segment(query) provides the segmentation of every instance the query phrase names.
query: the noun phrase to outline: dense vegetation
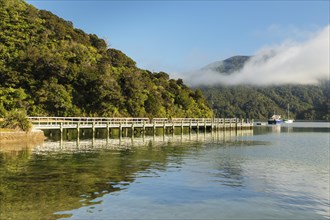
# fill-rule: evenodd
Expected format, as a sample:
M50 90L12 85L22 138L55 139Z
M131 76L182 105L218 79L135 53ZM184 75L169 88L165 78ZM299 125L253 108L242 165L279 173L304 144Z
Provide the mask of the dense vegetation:
M37 9L21 0L0 0L0 119L9 111L22 108L26 109L28 115L43 116L75 116L140 117L211 117L213 113L208 106L200 90L193 91L184 84L182 80L173 80L164 72L155 73L137 68L135 62L120 51L113 48L109 48L106 42L93 34L87 34L81 30L74 28L71 22L63 20L50 12Z
M251 56L234 56L222 61L217 61L206 66L201 69L204 70L210 70L221 73L221 74L226 75L230 75L230 74L243 68L246 62L250 60Z
M213 109L216 117L241 117L243 118L266 119L275 113L287 117L288 103L289 105L289 118L309 120L330 120L330 102L329 104L330 90L329 81L324 81L316 85L285 85L261 87L244 85L230 86L221 85L202 88L203 92ZM203 69L210 69L219 72L219 74L229 75L233 72L242 68L249 57L247 56L237 56L208 65Z
M10 129L26 131L27 132L31 130L32 128L32 124L28 119L25 111L23 110L14 109L6 114L4 119L2 120L4 121L0 121L0 127L8 128Z
M245 118L266 119L275 113L287 117L287 108L289 103L289 112L290 118L309 120L330 120L330 108L329 99L330 91L328 82L323 84L319 86L313 85L287 85L266 87L240 86L225 86L205 87L202 89L205 96L212 106L215 116L220 117L233 117L235 116Z

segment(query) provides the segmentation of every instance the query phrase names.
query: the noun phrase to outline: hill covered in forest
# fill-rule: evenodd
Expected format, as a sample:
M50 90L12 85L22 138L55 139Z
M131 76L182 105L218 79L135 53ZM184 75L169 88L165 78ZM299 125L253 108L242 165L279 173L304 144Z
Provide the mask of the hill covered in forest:
M207 65L208 66L203 67L202 70L209 70L217 72L223 75L229 75L237 71L241 70L244 66L246 62L250 60L251 56L234 56L227 59L221 61L217 61Z
M330 93L329 81L325 80L316 85L302 85L296 84L274 85L263 86L243 85L227 85L223 84L208 86L201 86L203 93L213 109L216 117L238 117L260 119L266 119L275 113L283 116L287 116L287 109L289 104L290 117L297 119L312 120L330 120L330 105L329 101ZM235 56L222 61L215 62L203 68L202 71L212 71L216 72L220 75L229 76L237 71L241 70L246 62L252 57L248 56Z
M73 24L45 10L39 10L21 0L0 0L0 114L0 118L13 109L22 108L26 109L28 115L41 116L80 116L135 117L211 117L213 113L209 107L200 90L192 90L185 85L181 79L176 80L170 79L168 74L161 72L156 73L137 68L135 61L119 50L109 47L105 41L94 34L87 34L82 30L74 28Z

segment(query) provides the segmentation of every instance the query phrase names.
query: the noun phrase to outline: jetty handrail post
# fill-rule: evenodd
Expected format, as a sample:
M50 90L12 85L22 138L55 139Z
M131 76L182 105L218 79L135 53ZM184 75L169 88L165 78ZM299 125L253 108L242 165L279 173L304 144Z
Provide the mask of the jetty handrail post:
M192 119L190 119L189 122L189 133L191 133L192 127Z
M226 122L225 118L221 119L223 120L223 125L225 131L226 129Z
M157 134L156 133L156 121L153 121L153 135Z
M199 133L199 120L197 120L197 133Z
M63 130L63 122L60 122L60 132L62 136Z
M134 125L136 124L132 123L131 126L131 137L134 138L134 133L135 127L134 129L135 126Z
M215 117L213 120L214 124L214 129L217 130L218 126L217 127L218 123L217 125L218 121Z
M93 139L95 136L95 121L93 121L92 123L92 127Z
M77 123L77 138L79 141L80 131L80 123Z
M119 137L121 140L122 134L122 123L120 120L119 127Z
M223 119L221 118L219 118L219 128L223 127Z
M110 126L110 121L107 121L106 127L107 131L107 138L109 138Z
M212 118L210 119L211 127L211 131L213 131L214 121L214 119Z
M163 120L163 136L165 136L166 128L166 120Z

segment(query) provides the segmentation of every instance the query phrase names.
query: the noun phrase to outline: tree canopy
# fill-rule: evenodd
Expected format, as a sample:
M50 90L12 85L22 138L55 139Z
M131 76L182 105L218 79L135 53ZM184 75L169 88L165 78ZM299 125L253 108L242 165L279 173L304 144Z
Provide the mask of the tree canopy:
M266 119L275 113L282 115L285 119L287 116L288 104L289 106L289 117L291 118L303 120L330 120L330 102L329 104L330 90L329 81L326 81L317 85L286 85L262 87L244 85L236 86L220 86L206 87L202 88L203 92L213 109L216 117L236 117L260 119Z
M39 10L21 0L0 0L0 119L7 112L17 108L25 108L28 115L41 116L66 116L145 117L211 117L213 113L199 90L195 91L189 88L180 80L170 79L168 74L162 72L156 73L137 68L135 61L125 55L122 51L108 47L107 43L93 34L88 34L81 30L74 28L72 22L62 19L48 11Z

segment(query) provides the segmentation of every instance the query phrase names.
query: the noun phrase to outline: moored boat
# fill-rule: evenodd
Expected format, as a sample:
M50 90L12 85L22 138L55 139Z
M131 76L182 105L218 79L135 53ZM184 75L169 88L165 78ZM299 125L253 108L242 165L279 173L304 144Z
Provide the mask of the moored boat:
M281 119L281 115L275 115L275 114L270 118L268 120L268 124L279 124L283 123L283 120Z
M287 112L287 119L284 119L283 122L286 123L293 123L294 120L293 119L289 119L289 103L288 105L287 109L288 107Z

